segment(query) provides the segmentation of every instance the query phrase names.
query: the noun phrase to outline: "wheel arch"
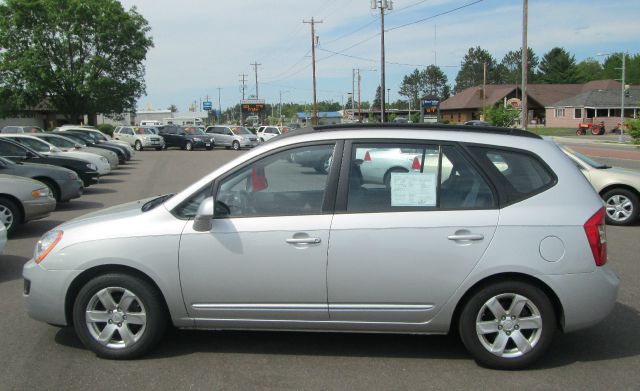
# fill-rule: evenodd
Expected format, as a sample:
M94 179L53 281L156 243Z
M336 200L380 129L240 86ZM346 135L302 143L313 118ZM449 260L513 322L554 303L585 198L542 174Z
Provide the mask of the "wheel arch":
M131 275L145 280L159 292L162 298L162 304L168 317L171 318L171 314L164 293L156 282L148 275L140 270L126 265L109 264L107 265L100 265L87 269L77 276L70 284L65 296L65 319L68 324L73 324L73 308L76 296L84 285L93 278L103 274L112 273L119 273Z
M52 178L44 176L37 176L32 179L40 181L46 184L48 183L53 186L56 188L53 190L56 190L58 195L61 196L61 189L58 183Z
M508 272L491 275L478 281L465 292L458 302L453 313L450 325L450 332L453 330L458 330L458 326L461 313L464 306L477 292L486 287L495 283L505 281L517 281L530 284L542 290L551 302L557 319L557 325L560 330L564 330L564 311L560 300L556 294L546 283L539 279L530 275L516 272Z
M615 184L610 184L605 187L598 192L601 198L609 191L620 188L623 189L633 192L636 196L640 197L640 191L637 189L629 185L618 183L613 183Z
M16 197L6 193L0 193L0 199L2 199L3 198L13 202L19 208L20 216L20 224L24 223L25 216L25 212L24 207L21 201L17 198Z

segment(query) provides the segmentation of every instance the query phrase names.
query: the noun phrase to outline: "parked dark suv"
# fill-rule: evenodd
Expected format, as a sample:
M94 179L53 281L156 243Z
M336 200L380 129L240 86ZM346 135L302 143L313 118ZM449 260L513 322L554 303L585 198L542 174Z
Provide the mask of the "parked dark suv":
M192 126L187 126L167 125L160 129L160 135L165 139L165 148L176 147L189 151L199 148L204 148L208 150L212 150L215 144L211 135L208 135L198 127Z

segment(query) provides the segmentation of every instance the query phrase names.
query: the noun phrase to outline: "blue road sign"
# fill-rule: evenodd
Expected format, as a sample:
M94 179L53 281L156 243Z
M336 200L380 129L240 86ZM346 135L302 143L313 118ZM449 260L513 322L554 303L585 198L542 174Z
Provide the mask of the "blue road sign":
M203 100L202 105L203 110L212 110L212 102L210 101L204 101Z

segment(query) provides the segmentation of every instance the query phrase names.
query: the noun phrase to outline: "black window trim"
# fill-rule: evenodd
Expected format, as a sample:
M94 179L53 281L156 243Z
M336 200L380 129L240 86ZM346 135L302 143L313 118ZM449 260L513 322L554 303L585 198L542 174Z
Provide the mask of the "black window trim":
M558 181L558 177L552 168L541 158L536 154L530 151L518 148L490 144L470 143L463 143L462 147L477 163L487 175L489 175L500 196L499 208L503 208L518 203L542 193L557 185ZM505 189L507 180L498 170L486 155L477 153L472 150L474 148L482 148L486 150L491 149L501 151L523 154L532 158L542 166L552 178L551 183L538 189L534 192L528 194L522 198L511 200L508 194L509 192Z
M340 179L338 184L335 208L335 214L391 213L412 212L464 211L483 210L496 210L501 208L500 203L500 194L495 184L486 173L484 168L480 166L472 154L463 147L463 143L445 140L414 139L378 138L365 138L361 139L346 139L344 145L341 164ZM376 143L403 144L430 145L437 146L439 151L437 181L436 188L437 194L435 207L431 208L407 207L397 207L388 210L352 211L347 210L349 179L349 174L351 163L351 153L353 144L378 144ZM494 199L493 206L482 208L440 208L440 190L442 158L444 146L452 146L459 152L484 180L492 193Z

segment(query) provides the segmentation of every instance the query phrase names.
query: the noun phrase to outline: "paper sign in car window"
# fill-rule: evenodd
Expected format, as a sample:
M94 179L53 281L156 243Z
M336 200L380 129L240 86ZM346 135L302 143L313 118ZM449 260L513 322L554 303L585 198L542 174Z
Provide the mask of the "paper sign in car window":
M391 179L390 183L391 189L391 207L409 207L413 206L420 207L425 207L436 206L436 175L432 173L391 173Z

